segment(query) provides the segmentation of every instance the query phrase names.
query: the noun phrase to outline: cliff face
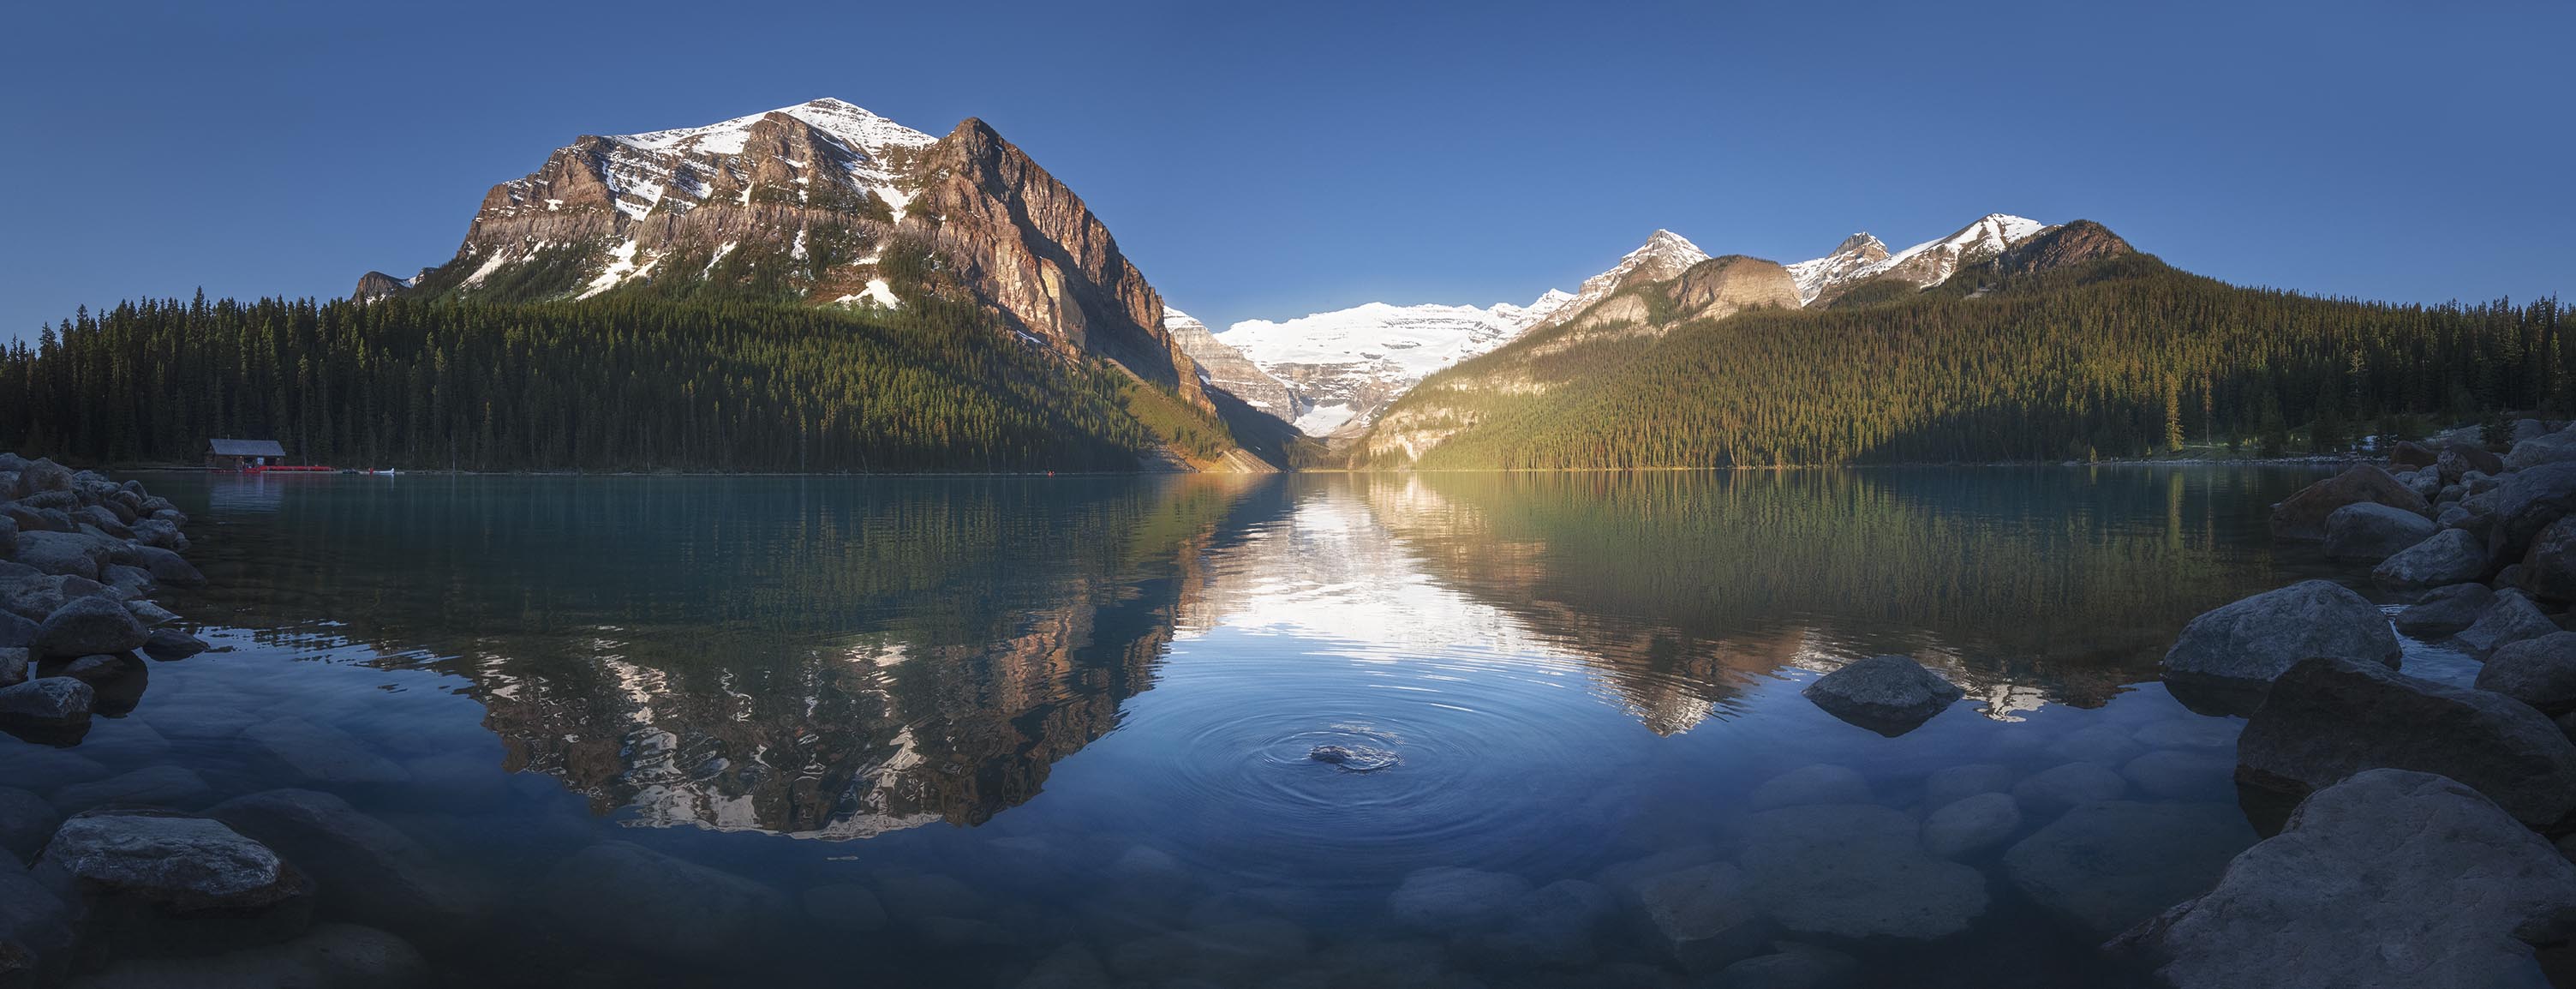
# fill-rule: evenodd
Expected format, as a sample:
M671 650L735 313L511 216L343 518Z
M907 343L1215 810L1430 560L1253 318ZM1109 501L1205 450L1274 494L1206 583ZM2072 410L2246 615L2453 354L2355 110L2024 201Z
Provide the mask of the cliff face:
M2100 224L2089 220L2075 220L2046 230L2015 246L1997 259L1996 268L2007 274L2030 274L2063 268L2132 253L2134 249L2128 242Z
M1071 349L1103 354L1151 382L1173 388L1202 408L1213 408L1201 390L1194 365L1165 328L1163 300L1121 252L1110 233L1073 192L980 120L970 118L924 151L916 168L920 189L902 228L932 233L939 250L986 303L1033 333Z

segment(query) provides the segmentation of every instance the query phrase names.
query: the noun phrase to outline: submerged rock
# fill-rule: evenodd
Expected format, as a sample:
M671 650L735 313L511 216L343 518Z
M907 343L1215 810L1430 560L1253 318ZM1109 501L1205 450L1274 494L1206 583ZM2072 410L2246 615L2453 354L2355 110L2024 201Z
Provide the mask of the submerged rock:
M1531 891L1529 883L1520 876L1459 867L1430 867L1410 873L1387 900L1388 911L1400 924L1417 930L1445 932L1483 925L1499 918L1517 900Z
M1839 804L1869 803L1872 799L1868 783L1856 772L1846 767L1827 764L1818 764L1795 769L1766 781L1753 789L1748 797L1748 806L1756 811L1795 805L1828 803Z
M85 729L90 720L96 694L88 683L74 677L41 677L0 689L0 730L47 733Z
M2111 946L2144 952L2178 989L2405 987L2409 989L2461 989L2549 985L2524 937L2560 939L2576 911L2576 866L2477 791L2434 774L2374 768L2319 791L2300 804L2281 833L2237 855L2213 889L2122 935Z
M241 737L259 747L280 763L312 781L330 785L375 784L397 784L409 782L409 774L397 764L376 753L370 745L336 728L289 715L262 720L241 732Z
M475 898L452 878L453 871L406 833L360 811L335 795L307 790L270 790L228 800L209 809L206 814L274 849L302 868L315 882L323 899L355 917L404 928L460 922L473 914Z
M1963 798L1947 804L1929 815L1923 825L1922 838L1925 848L1936 856L1952 859L1968 857L1996 846L2019 830L2024 821L2017 799L2007 793L1989 792Z
M1946 767L1931 773L1924 780L1923 806L1928 810L1935 810L1950 803L1978 794L2008 791L2020 775L2010 767L1988 763L1970 763Z
M1819 707L1849 723L1892 737L1911 731L1964 696L1963 690L1912 660L1902 656L1884 655L1856 660L1806 686L1802 693Z
M2128 783L2119 773L2103 765L2087 762L2070 762L2033 775L2017 783L2012 791L2014 798L2031 817L2038 820L2049 820L2078 805L2117 799L2126 793Z
M1882 936L1917 939L1938 938L1966 930L1989 905L1984 877L1974 868L1933 857L1923 849L1914 820L1899 812L1879 805L1809 805L1756 813L1749 821L1739 864L1752 879L1755 898L1784 929L1804 934L1854 938Z
M1862 964L1852 956L1817 946L1783 941L1774 953L1748 958L1728 966L1711 983L1712 989L1836 989L1858 985L1862 974Z
M1644 879L1631 887L1645 919L1645 936L1666 957L1685 968L1702 972L1763 951L1775 929L1765 916L1746 873L1733 863L1711 862Z
M2208 888L2221 874L2230 859L2255 841L2255 833L2236 806L2216 803L2147 803L2110 801L2075 808L2012 847L2004 856L2005 873L2033 902L2096 937L2107 937L2158 914L2174 903Z
M2243 784L2298 797L2367 769L2392 768L2438 773L2478 790L2518 819L2535 828L2551 828L2576 809L2576 746L2544 715L2525 704L2498 693L2434 683L2373 666L2328 658L2301 662L2277 682L2264 706L2251 717L2239 744L2236 777Z
M784 896L769 887L735 875L684 861L626 842L606 842L586 847L557 866L543 882L542 898L551 916L565 929L596 942L650 956L709 963L754 953L791 915Z

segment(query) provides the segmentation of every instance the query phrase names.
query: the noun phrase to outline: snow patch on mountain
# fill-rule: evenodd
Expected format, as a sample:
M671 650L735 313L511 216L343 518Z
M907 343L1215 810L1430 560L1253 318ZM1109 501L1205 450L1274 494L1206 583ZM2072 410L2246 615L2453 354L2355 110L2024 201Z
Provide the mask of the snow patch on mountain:
M1809 304L1846 286L1884 277L1897 278L1922 289L1942 284L1964 267L1997 257L2012 246L2049 228L2046 224L2023 217L1998 213L1983 217L1947 237L1927 241L1890 254L1879 240L1865 233L1856 233L1826 257L1786 265L1798 286L1802 304Z
M752 126L772 113L786 114L871 156L889 147L924 147L936 141L934 136L912 129L835 97L822 99L707 125L627 135L609 135L609 140L643 150L724 155L742 154Z

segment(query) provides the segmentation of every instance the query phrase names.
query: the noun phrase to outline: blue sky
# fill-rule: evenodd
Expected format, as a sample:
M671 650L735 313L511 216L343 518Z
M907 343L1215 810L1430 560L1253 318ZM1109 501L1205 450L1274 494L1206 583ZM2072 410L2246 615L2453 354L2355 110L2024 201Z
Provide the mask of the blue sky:
M1133 3L669 4L635 0L612 5L23 4L0 48L0 97L13 137L0 182L14 193L0 247L0 337L23 335L79 306L143 295L341 295L370 267L403 274L450 257L488 186L528 172L572 136L696 125L831 94L936 134L980 115L1082 194L1166 298L1217 325L1371 302L1522 302L1603 268L1660 226L1712 250L1799 261L1864 228L1897 246L1942 235L1987 212L2099 220L2176 265L2235 282L2396 301L2576 293L2576 76L2565 68L2576 3L1942 4Z

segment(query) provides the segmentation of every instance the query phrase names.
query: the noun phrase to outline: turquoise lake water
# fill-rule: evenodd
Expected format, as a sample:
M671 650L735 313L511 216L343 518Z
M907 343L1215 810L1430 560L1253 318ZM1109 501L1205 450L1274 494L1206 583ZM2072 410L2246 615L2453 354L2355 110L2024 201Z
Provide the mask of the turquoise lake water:
M64 750L0 740L0 780L71 806L138 769L160 774L152 799L190 809L277 786L327 790L402 833L448 894L434 909L352 914L404 936L454 985L686 985L767 980L886 986L1696 986L1742 956L1819 947L1857 959L1866 985L2128 985L2140 976L2094 948L2110 932L2197 890L2170 888L2254 841L2229 777L2237 719L2193 714L2156 684L2156 661L2190 617L2241 596L2313 576L2353 577L2265 536L2267 506L2320 474L2295 467L2121 467L1751 473L1110 478L280 477L145 475L185 509L208 588L163 597L222 650L150 668L131 709ZM1966 700L1896 738L1837 721L1798 691L1844 661L1889 652L1913 657L1966 689ZM1933 813L1982 790L2019 817L1971 849L1934 852ZM599 881L600 842L628 842L683 870ZM1309 758L1323 744L1391 757L1369 773ZM244 734L284 718L327 760Z

